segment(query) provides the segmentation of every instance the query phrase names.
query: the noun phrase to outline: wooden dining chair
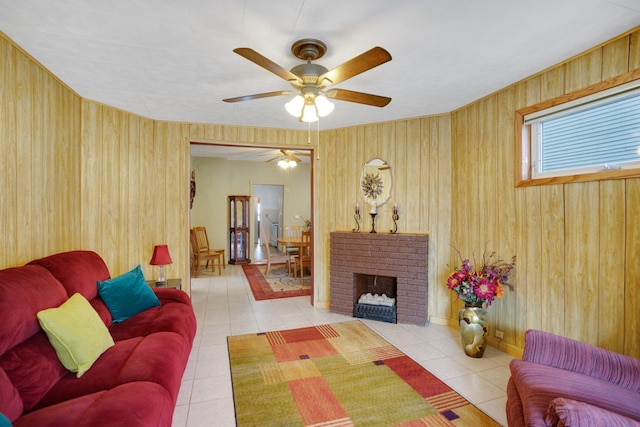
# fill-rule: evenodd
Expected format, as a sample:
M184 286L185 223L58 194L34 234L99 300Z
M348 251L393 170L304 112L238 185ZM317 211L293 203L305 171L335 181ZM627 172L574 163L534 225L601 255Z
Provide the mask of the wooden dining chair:
M287 264L287 272L290 274L291 270L290 266L293 264L295 256L299 254L299 246L297 245L287 244L285 247L285 252L289 257L289 261ZM302 230L300 226L287 226L284 230L284 237L288 239L300 239Z
M202 226L192 227L195 233L199 250L204 253L218 252L222 254L222 268L226 268L225 257L225 249L211 249L206 229L206 227Z
M218 271L220 276L222 273L222 268L226 268L224 259L225 253L224 249L220 250L212 250L210 249L205 227L194 227L191 231L191 240L194 259L193 264L194 262L195 277L198 277L198 275L202 261L206 261L205 270L209 265L209 261L211 264L212 272L215 272L215 262L218 261Z
M304 267L311 267L311 244L310 239L311 231L302 231L301 236L301 244L299 248L299 254L294 257L294 278L297 277L297 272L300 271L300 277L301 285L305 284L304 283Z
M260 233L261 235L261 244L265 245L266 259L266 267L264 275L266 277L268 277L272 264L287 264L288 267L289 260L289 256L287 255L272 254L271 251L269 242L266 238L265 232L263 228Z
M203 261L207 261L207 267L210 260L212 263L212 273L215 267L215 262L218 261L218 266L219 274L221 274L221 268L220 266L222 253L209 253L207 254L200 251L198 245L196 236L194 231L192 230L190 231L191 253L191 267L194 277L198 277L201 264Z

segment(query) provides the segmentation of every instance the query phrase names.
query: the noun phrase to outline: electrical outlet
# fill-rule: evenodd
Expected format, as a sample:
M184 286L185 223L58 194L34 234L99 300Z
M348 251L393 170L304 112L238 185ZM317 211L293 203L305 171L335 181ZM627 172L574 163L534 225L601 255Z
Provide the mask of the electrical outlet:
M499 330L496 330L495 334L496 338L501 339L505 338L504 337L504 332Z

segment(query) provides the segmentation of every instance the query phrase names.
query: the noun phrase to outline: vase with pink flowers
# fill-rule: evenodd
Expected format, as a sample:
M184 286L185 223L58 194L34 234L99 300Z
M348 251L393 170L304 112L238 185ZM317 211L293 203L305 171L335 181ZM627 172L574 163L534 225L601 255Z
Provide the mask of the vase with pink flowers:
M488 256L483 254L481 264L474 263L480 267L474 267L468 258L463 258L456 249L461 260L461 267L456 266L447 280L447 287L457 294L457 298L465 302L465 307L458 311L458 321L461 337L461 342L465 352L468 356L478 358L482 357L486 348L487 324L487 309L495 299L504 297L504 286L513 288L509 281L509 277L515 265L516 256L512 256L511 263L498 258L494 251Z

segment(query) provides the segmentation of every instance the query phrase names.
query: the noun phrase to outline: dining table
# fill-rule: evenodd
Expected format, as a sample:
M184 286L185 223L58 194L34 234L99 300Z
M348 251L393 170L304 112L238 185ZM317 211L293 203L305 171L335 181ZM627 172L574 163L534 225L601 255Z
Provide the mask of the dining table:
M278 247L283 246L284 248L283 253L287 253L287 248L298 248L298 253L304 253L303 246L302 235L295 236L285 236L277 238ZM310 246L310 241L303 244L306 248ZM301 272L301 283L303 280Z
M280 237L276 240L279 246L281 245L285 247L298 247L298 248L302 246L302 237L303 236L299 235L298 236Z

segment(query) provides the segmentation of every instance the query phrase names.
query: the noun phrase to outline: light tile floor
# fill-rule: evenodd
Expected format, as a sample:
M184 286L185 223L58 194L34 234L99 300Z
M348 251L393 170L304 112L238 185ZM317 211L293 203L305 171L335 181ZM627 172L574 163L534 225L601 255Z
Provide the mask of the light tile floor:
M198 327L193 348L183 379L174 415L173 427L235 426L234 408L226 341L227 336L347 321L354 318L332 313L325 309L313 308L308 297L300 297L262 301L254 300L241 266L228 265L222 276L205 274L191 282L192 300L198 323ZM466 356L460 347L458 331L446 326L431 324L425 327L363 320L369 327L423 366L501 424L507 426L505 411L507 381L510 375L508 365L513 357L489 346L483 358L475 359Z

